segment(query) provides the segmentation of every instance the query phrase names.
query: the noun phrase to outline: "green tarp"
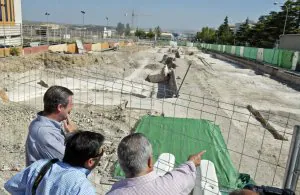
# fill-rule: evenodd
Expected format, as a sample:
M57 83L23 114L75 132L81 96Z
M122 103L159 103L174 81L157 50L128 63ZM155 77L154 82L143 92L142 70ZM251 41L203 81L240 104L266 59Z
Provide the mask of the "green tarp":
M282 56L281 60L282 58L282 60L280 64L280 67L287 69L291 69L292 68L292 64L294 52L286 50L281 50Z
M176 159L176 166L187 161L188 155L196 153L203 150L207 151L203 158L212 161L216 168L220 188L235 189L241 184L238 179L240 175L235 168L232 162L222 135L219 126L215 125L207 120L203 120L176 118L145 116L140 121L135 131L145 134L151 142L153 147L153 154L156 162L158 156L162 153L171 153L175 155ZM116 166L114 174L117 177L124 176L118 164Z
M236 56L240 56L240 51L241 47L240 46L236 46L235 54Z
M232 46L226 45L225 48L225 53L230 54L231 54L231 50Z
M272 65L283 68L287 69L291 69L292 67L292 63L294 52L292 51L277 49L264 49L264 62L265 62Z
M271 64L275 66L278 66L279 62L279 50L277 49L264 49L263 57L263 61L269 64Z
M248 47L244 47L244 57L248 59L255 60L256 60L257 56L258 48Z

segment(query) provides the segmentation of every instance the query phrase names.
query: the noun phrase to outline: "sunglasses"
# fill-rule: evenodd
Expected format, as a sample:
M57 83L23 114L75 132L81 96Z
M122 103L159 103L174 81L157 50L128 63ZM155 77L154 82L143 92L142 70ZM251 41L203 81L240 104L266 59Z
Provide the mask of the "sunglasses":
M94 157L92 158L96 158L101 157L104 155L104 148L102 148L100 153L99 153Z

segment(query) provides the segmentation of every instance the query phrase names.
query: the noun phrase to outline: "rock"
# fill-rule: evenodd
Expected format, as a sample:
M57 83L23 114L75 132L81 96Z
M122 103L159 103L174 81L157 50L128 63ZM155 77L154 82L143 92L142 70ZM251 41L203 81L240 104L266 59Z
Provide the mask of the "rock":
M49 88L48 84L46 84L43 80L39 80L41 81L36 84L38 84L42 86L42 87Z
M175 56L176 58L180 58L180 55L178 51L176 51Z

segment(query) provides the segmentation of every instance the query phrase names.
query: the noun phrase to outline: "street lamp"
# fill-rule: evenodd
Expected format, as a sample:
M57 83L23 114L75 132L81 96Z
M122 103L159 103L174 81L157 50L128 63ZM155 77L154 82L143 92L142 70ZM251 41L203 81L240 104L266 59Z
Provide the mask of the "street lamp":
M47 33L46 31L47 35L47 43L49 46L49 30L48 32L49 24L49 19L50 13L46 12L45 14L47 19Z
M86 12L85 11L81 11L82 15L83 19L82 17L83 25L84 27L84 16Z
M110 18L106 17L107 25L108 28L109 19Z
M274 2L274 5L278 5L279 4L285 6L286 10L286 15L285 22L284 26L283 35L285 35L285 33L287 21L289 9L288 6L282 3Z

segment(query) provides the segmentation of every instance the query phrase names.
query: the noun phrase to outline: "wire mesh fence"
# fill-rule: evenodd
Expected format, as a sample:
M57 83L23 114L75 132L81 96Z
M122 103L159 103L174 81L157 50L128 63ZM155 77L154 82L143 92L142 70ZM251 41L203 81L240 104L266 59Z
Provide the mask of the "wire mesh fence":
M37 112L43 109L42 96L50 85L60 85L70 88L74 93L74 109L71 116L81 129L95 131L102 133L106 136L106 154L103 158L101 164L90 178L96 185L99 194L103 194L110 186L114 180L112 176L116 160L116 148L122 137L134 131L138 121L144 116L159 116L176 119L188 119L205 120L214 125L218 126L222 135L225 145L215 145L202 138L174 131L173 135L179 137L178 150L186 144L190 143L206 145L207 154L214 150L221 154L228 153L233 164L238 173L248 173L256 184L281 187L286 169L286 163L294 126L300 124L300 120L295 114L268 110L259 110L266 122L274 127L278 132L288 140L276 140L272 135L249 111L245 105L240 105L208 97L198 97L191 93L187 94L181 93L179 97L169 98L157 98L166 96L157 93L168 94L167 87L160 89L158 85L144 81L139 82L104 74L101 70L84 68L72 68L64 70L46 69L27 69L20 67L20 73L0 73L0 89L3 89L1 93L0 104L1 111L0 116L1 169L0 176L5 180L25 166L25 151L24 146L30 121L35 118ZM160 153L167 152L159 150L153 154L157 157ZM208 177L206 181L212 185L216 185L216 181L210 182ZM219 179L218 186L227 186ZM187 131L190 127L188 123L183 126ZM165 126L162 131L173 131ZM171 137L167 140L171 143L175 141ZM147 126L158 125L164 126L166 124L152 124ZM179 165L179 161L175 161L175 166ZM162 137L165 132L161 132Z
M90 29L87 27L74 27L70 26L58 25L48 24L50 25L23 25L23 30L24 46L28 46L36 44L43 45L51 45L65 43L71 43L77 40L81 40L85 43L95 43L108 40L112 41L125 40L125 37L120 36L112 29L108 30L100 29ZM126 37L127 39L132 37Z

